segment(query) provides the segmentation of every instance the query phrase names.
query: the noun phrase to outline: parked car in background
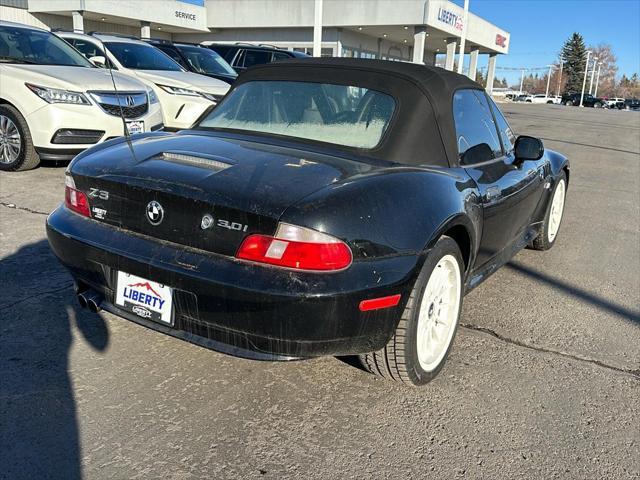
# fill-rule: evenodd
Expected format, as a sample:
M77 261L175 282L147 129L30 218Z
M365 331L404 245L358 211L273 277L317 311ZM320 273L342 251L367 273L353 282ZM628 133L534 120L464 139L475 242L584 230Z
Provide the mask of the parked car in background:
M0 21L0 170L27 170L35 167L43 160L69 160L88 147L125 134L125 127L130 134L161 129L163 125L162 112L156 94L140 81L115 71L111 73L96 67L67 43L48 31L15 23ZM126 118L123 124L121 113Z
M162 106L165 129L175 130L188 128L207 110L216 105L229 89L229 84L220 80L187 71L171 58L160 50L140 40L127 36L108 34L80 34L69 32L59 32L58 34L82 53L95 62L104 65L110 64L120 72L137 78L154 90Z
M254 65L264 64L291 58L310 58L306 53L278 48L276 47L262 44L258 45L244 43L226 44L222 44L206 41L201 44L218 53L239 73Z
M590 94L585 93L582 103L584 107L589 107L600 108L604 107L605 103L603 99L594 96ZM562 96L561 101L563 105L570 106L579 106L581 99L581 93L567 93Z
M528 102L540 104L549 104L560 103L560 99L558 97L554 96L548 96L544 94L537 94L532 96L530 97L532 98L525 100Z
M524 102L531 103L531 101L532 95L526 94L523 94L516 96L514 99L515 102Z
M535 95L532 95L530 100L526 100L531 102L532 103L554 103L554 98L552 97L548 97L543 93L539 93Z
M236 79L238 74L218 53L211 49L199 44L175 43L167 40L153 39L146 42L161 50L168 55L183 67L189 71L219 79L231 85Z
M614 108L623 109L625 105L624 106L625 99L623 98L609 98L605 99L605 105L610 108Z
M626 99L624 102L624 109L629 110L640 110L640 99L634 98L630 99Z
M569 177L569 162L565 156L544 148L542 140L528 136L515 137L504 116L482 86L464 76L435 67L379 60L327 58L258 66L241 75L221 104L202 118L193 129L176 134L150 133L93 150L77 157L66 172L66 202L47 217L47 234L52 250L73 276L80 305L96 312L101 309L154 330L228 354L263 360L290 360L330 355L358 355L369 372L406 384L421 385L433 379L443 367L457 330L464 297L528 244L537 251L552 248L559 235ZM96 208L109 214L96 217Z

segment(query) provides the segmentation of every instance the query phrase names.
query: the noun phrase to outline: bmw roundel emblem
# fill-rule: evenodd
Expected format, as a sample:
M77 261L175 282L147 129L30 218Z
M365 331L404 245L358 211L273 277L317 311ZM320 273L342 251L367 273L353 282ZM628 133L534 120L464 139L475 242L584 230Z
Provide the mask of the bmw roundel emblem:
M153 225L159 225L163 221L164 213L163 207L158 202L154 200L154 201L149 202L146 208L146 215L149 222Z

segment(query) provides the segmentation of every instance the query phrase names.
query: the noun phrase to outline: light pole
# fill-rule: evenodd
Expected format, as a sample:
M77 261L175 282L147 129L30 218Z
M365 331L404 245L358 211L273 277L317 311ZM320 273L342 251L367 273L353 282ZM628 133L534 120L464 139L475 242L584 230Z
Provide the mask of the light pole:
M314 17L313 40L313 57L320 57L321 55L322 38L323 20L323 0L315 0L314 5Z
M595 75L595 71L598 58L594 56L593 61L593 67L591 75L590 83L589 88L589 94L591 94Z
M599 81L600 72L601 68L602 62L599 62L598 67L597 75L596 80L595 87L593 95L594 97L597 96L597 92Z
M547 82L545 98L545 102L548 100L550 83L551 76L553 65L549 65L549 70Z
M587 73L588 73L589 60L591 53L591 51L586 51L587 55L587 59L586 63L582 89L581 94L579 107L583 107L584 92L586 84Z
M521 77L520 90L519 95L522 95L523 93L522 89L523 90L524 72L526 70L522 69L521 73Z
M457 73L462 74L464 61L464 51L467 31L468 17L469 4L469 0L465 0L464 5L463 28L461 36L459 55Z
M563 63L564 63L562 58L560 58L560 66L558 83L557 94L558 98L560 96L560 92L561 88L562 77Z

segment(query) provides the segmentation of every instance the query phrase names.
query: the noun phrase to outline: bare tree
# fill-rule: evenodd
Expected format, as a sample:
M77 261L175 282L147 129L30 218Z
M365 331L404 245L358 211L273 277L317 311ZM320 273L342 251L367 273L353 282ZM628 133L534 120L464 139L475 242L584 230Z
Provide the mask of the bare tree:
M598 96L616 96L616 75L618 71L617 63L617 59L614 53L613 53L611 45L604 43L598 45L589 47L592 52L592 58L597 58L600 64L600 74L598 88L597 90ZM596 73L598 69L596 66Z

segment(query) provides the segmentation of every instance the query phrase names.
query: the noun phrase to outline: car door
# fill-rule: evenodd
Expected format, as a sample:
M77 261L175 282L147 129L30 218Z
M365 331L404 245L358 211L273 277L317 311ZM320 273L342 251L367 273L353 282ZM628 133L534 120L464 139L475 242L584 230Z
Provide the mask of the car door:
M244 55L243 59L242 68L245 69L249 68L254 65L265 64L271 62L272 55L270 51L268 50L250 49L246 49Z
M453 107L460 162L462 166L476 183L480 194L483 208L483 230L475 266L480 267L504 252L517 241L522 239L522 235L530 224L534 212L541 198L544 176L538 169L540 161L517 162L514 153L515 138L508 124L491 99L481 90L466 89L457 91L454 96Z
M271 62L273 62L283 60L287 60L291 58L292 58L290 54L283 52L276 51L275 53L274 51L272 57Z

